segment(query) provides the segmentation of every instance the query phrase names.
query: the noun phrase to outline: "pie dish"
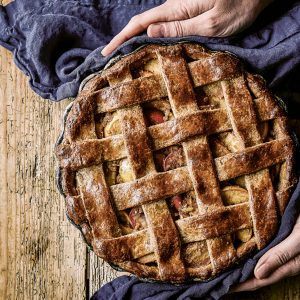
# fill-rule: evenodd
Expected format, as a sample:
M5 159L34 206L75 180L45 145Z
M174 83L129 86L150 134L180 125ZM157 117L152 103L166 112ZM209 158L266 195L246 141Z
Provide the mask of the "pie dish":
M114 60L102 71L85 80L77 97L68 109L64 121L64 130L57 143L55 151L59 162L58 185L66 200L67 214L71 221L80 228L86 241L97 255L110 263L145 279L179 283L194 280L207 280L238 263L256 249L263 249L276 232L296 180L294 172L294 144L287 128L285 112L279 100L268 90L264 81L260 76L246 72L238 58L228 53L211 51L198 44L190 43L169 45L148 45L131 54Z

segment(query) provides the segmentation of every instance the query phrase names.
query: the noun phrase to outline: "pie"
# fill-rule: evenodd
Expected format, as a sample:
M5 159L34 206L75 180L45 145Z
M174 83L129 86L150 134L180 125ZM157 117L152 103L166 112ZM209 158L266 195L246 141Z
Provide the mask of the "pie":
M141 278L176 283L198 280L207 280L242 261L253 251L265 247L275 234L296 181L294 170L294 143L287 127L285 112L280 101L268 90L264 81L260 76L246 72L238 58L228 53L211 51L194 42L168 45L148 45L131 54L114 60L103 70L85 80L77 97L67 111L64 121L64 131L55 148L59 163L58 184L66 200L67 214L71 221L80 228L86 241L97 255L113 265L130 272Z

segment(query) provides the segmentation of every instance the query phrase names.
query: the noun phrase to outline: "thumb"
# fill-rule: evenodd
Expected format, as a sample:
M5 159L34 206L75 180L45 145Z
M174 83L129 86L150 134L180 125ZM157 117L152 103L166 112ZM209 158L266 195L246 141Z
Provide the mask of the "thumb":
M218 28L218 21L214 17L211 11L208 11L196 17L190 19L182 20L176 20L168 22L160 22L152 24L148 27L147 31L148 37L177 37L191 35L213 36L218 34L219 29Z
M274 270L285 264L300 253L300 247L299 238L296 238L292 233L289 237L273 248L271 249L262 256L255 267L254 274L256 278L261 279L268 277Z

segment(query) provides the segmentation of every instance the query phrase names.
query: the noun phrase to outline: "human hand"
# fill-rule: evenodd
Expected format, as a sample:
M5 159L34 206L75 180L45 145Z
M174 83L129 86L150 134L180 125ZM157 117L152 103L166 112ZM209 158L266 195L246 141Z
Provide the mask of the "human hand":
M161 5L133 17L120 33L114 37L108 45L100 52L105 56L109 54L124 42L128 40L132 37L146 30L149 37L173 37L191 35L195 35L217 37L223 37L231 35L241 31L251 25L259 14L272 0L168 0Z
M229 292L253 291L262 287L273 284L287 277L296 276L294 275L300 274L300 216L299 216L295 225L292 232L286 239L276 246L272 248L261 257L258 262L255 268L254 273L255 277L233 287Z

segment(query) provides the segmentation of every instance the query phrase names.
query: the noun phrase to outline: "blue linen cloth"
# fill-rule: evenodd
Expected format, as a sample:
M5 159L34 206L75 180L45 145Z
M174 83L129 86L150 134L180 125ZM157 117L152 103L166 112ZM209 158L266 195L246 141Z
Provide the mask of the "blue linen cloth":
M279 85L294 70L299 69L300 59L299 51L300 47L300 6L299 1L277 1L264 12L250 29L243 33L229 38L209 38L193 36L181 38L155 39L149 38L145 35L133 38L108 57L104 58L100 53L104 45L108 43L112 37L124 27L132 16L165 2L161 0L104 0L100 1L92 0L17 0L4 7L0 6L0 44L13 52L15 62L22 71L30 77L30 84L34 91L43 97L53 100L57 100L76 95L81 81L88 75L102 68L113 55L129 53L142 44L149 43L174 42L182 40L194 41L203 43L211 49L230 51L244 60L249 70L257 72L264 76L273 88ZM299 84L295 83L295 87L300 89Z
M43 97L56 101L69 97L76 96L81 81L88 75L101 69L112 56L129 53L144 43L172 43L184 40L204 43L209 49L230 51L243 59L248 70L259 73L267 79L271 89L280 95L284 95L291 116L300 116L300 87L299 83L300 67L300 1L276 1L263 12L254 25L239 35L228 38L209 38L194 36L179 38L152 39L143 34L125 43L111 55L104 58L100 52L110 39L122 29L132 16L165 2L156 0L98 0L16 0L5 7L0 6L0 44L13 52L15 63L29 78L32 89ZM255 265L260 257L270 248L282 241L291 231L300 210L299 204L300 184L298 183L283 217L279 231L267 248L257 253L238 267L224 273L212 280L204 283L187 284L177 286L169 284L151 283L144 282L134 277L122 276L103 286L91 299L95 300L106 299L162 299L218 299L228 291L231 285L245 280L251 276Z

